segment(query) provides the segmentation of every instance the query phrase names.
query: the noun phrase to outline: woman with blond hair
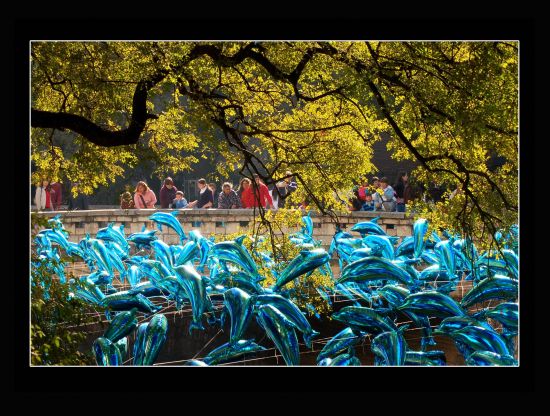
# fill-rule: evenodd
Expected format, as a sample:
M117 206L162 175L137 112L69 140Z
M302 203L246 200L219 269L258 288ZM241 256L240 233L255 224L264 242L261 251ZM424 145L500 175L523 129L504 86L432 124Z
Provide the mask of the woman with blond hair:
M154 204L158 201L154 193L148 186L144 181L139 181L137 185L135 190L134 199L135 208L140 209L155 208Z

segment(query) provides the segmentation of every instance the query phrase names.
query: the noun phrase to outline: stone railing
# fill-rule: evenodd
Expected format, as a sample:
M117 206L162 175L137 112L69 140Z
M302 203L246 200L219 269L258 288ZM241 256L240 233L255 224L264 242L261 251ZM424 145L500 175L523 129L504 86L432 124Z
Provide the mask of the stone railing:
M117 225L124 224L126 236L132 233L140 232L145 224L146 229L156 229L156 224L147 217L158 211L169 212L173 210L139 209L124 210L120 209L105 209L101 210L71 211L60 211L56 212L46 211L39 213L49 218L59 214L66 230L70 233L69 241L78 242L89 233L93 238L98 230L113 222ZM212 234L227 234L236 233L245 228L254 220L254 215L259 218L257 210L249 209L226 210L222 209L181 209L177 217L185 232L194 229L199 229L203 235L208 237ZM339 224L341 229L349 231L354 224L363 221L368 221L379 215L378 224L391 236L397 236L401 237L411 235L413 220L408 214L393 212L352 212L339 215ZM322 241L324 247L328 247L336 231L336 225L330 218L311 211L311 217L314 224L313 238ZM172 229L163 226L163 232L159 231L156 235L168 244L175 244L179 242L179 238ZM283 230L285 232L293 232L299 229L298 228ZM35 211L30 215L36 215Z

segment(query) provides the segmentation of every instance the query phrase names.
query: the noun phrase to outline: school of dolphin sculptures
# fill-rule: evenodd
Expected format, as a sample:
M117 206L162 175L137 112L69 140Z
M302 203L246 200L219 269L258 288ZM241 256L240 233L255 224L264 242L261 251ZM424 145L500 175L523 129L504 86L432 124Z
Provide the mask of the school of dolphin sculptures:
M501 250L479 253L471 240L444 232L444 240L435 231L427 236L428 222L420 218L414 223L412 236L407 236L400 243L398 237L388 236L375 219L355 224L350 230L360 234L360 238L338 229L327 253L313 237L313 223L309 215L302 216L303 229L291 235L290 240L302 250L278 274L273 266L279 261L269 252L257 253L270 268L276 282L270 287L263 287L257 264L243 243L245 236L229 241L215 243L196 230L185 233L177 218L178 210L170 213L157 212L149 217L161 232L163 226L172 228L180 238L180 245L167 245L155 235L157 230L146 230L126 236L123 225L117 227L112 223L98 231L94 239L88 235L78 243L70 242L59 215L48 221L50 228L40 231L34 239L40 259L34 266L45 265L71 288L71 296L104 308L110 323L104 334L92 343L97 365L116 366L130 361L128 336L136 331L131 358L133 365L153 365L166 340L169 322L153 299L170 300L178 310L190 305L193 319L188 330L204 330L204 319L210 325L223 325L229 314L230 322L229 341L199 360L188 360L185 365L208 366L229 362L267 349L244 335L253 318L272 341L287 365L300 365L300 345L296 331L301 333L305 346L311 348L312 339L320 334L311 327L305 313L291 299L293 292L286 284L296 279L305 279L316 270L331 277L335 287L316 287L319 293L332 307L331 298L342 297L352 303L332 313L332 318L342 323L344 329L330 339L318 354L316 361L318 366L349 366L362 365L353 348L369 338L376 365L398 366L407 365L437 366L446 364L445 352L427 349L436 345L433 334L450 337L469 366L515 366L515 338L518 333L518 227L512 226L505 239L499 231L494 237L503 244ZM89 269L89 274L66 281L59 248L71 257L83 259ZM403 333L410 325L422 331L420 351L409 349ZM461 280L472 280L472 289L458 302L450 296ZM333 276L329 262L334 253L339 258L340 276ZM118 290L112 285L115 277L123 284L127 278L130 289ZM497 306L473 309L477 305L494 300ZM130 255L132 245L146 255ZM138 314L151 320L138 325ZM409 319L409 324L399 325L398 317ZM431 319L439 323L432 332ZM216 310L214 303L224 306ZM316 311L309 303L307 309Z

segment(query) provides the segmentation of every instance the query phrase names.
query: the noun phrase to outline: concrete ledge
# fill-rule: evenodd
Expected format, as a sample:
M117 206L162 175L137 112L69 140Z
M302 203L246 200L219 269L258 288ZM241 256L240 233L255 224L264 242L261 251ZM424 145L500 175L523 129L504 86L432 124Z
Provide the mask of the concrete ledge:
M108 223L113 222L117 225L125 224L125 235L141 231L144 225L149 230L156 229L155 223L148 218L155 212L171 212L175 210L137 209L126 210L116 209L93 209L95 210L75 211L42 212L38 213L50 219L59 214L70 234L69 241L78 242L88 233L93 236ZM250 226L259 220L259 211L254 209L181 209L176 217L186 233L193 229L199 230L203 235L208 237L212 234L229 234L238 232L246 223ZM351 227L360 222L369 221L373 218L379 217L378 223L389 235L402 237L412 235L413 217L410 213L384 212L343 212L338 214L338 222L343 230L350 232L358 238L360 233L352 232ZM336 230L336 225L333 221L332 217L313 211L310 214L315 224L312 237L322 241L324 246L328 248ZM168 244L176 243L178 238L170 228L163 227L163 232L156 235ZM298 231L299 227L290 228L284 227L284 233ZM37 215L36 211L30 215Z

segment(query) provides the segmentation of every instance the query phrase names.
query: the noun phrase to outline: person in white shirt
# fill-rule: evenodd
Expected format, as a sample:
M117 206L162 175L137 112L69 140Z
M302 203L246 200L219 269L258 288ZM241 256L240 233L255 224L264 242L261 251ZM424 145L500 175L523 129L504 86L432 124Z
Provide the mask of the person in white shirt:
M37 211L42 211L44 210L53 211L53 196L54 192L51 188L49 181L43 178L36 188L35 198L35 202Z
M395 193L394 189L390 186L386 177L380 178L380 187L384 192L382 196L382 207L384 211L392 212L396 210L396 200Z

